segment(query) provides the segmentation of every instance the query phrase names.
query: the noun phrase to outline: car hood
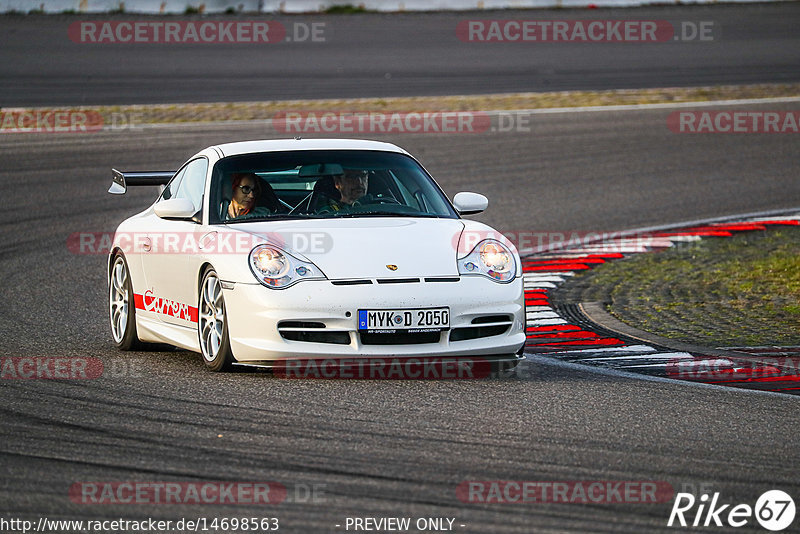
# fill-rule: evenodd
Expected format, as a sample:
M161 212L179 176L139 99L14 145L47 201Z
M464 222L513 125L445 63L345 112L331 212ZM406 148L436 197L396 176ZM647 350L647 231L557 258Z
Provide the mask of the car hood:
M465 224L460 220L452 219L404 218L346 218L336 219L238 223L229 227L278 246L301 259L313 262L330 279L400 278L430 276L458 276L456 260L456 249Z

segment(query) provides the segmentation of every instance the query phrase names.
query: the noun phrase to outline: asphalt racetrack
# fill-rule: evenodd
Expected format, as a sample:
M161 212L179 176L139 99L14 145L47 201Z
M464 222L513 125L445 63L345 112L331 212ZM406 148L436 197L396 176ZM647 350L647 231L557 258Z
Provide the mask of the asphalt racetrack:
M457 499L456 487L465 480L663 480L676 489L710 487L736 502L753 503L762 492L774 488L798 494L797 398L672 382L657 382L592 372L539 359L523 362L517 377L479 381L363 381L281 380L264 373L209 374L197 355L184 352L119 353L112 347L106 322L105 256L72 254L65 246L73 232L112 230L121 219L145 206L154 192L138 190L119 198L106 194L111 164L123 168L172 168L196 149L216 142L270 136L265 125L151 128L128 132L109 131L88 135L5 135L0 140L4 199L1 267L4 298L0 318L5 356L89 356L101 358L109 376L87 381L1 380L3 423L0 456L5 474L0 489L7 516L63 518L230 517L254 514L249 506L87 505L73 503L67 495L72 483L92 481L276 481L299 491L318 483L325 493L319 502L293 502L254 512L280 518L282 531L337 531L347 517L372 516L452 517L464 532L597 531L665 530L671 504L466 504ZM450 196L463 189L485 192L492 200L484 219L504 230L608 230L799 205L800 195L795 169L800 150L792 136L675 135L665 127L666 110L538 115L530 133L384 136L417 154Z
M278 518L284 532L346 532L347 518L384 517L451 518L456 532L646 532L687 530L666 527L673 501L576 504L571 502L508 504L462 502L456 489L465 481L646 481L667 484L676 492L719 494L721 503L754 505L764 491L778 489L800 498L800 451L796 397L623 375L534 357L522 362L515 376L485 380L404 381L282 380L263 372L208 373L197 354L180 351L120 353L112 346L107 319L105 256L70 252L66 240L76 232L112 231L122 219L144 208L156 192L140 189L118 198L107 194L111 169L174 169L195 151L215 143L276 136L266 123L156 127L82 134L11 134L0 136L0 222L1 356L71 356L101 358L106 372L96 380L0 380L0 497L2 518L96 520L131 519ZM667 129L668 108L644 110L533 114L529 131L369 136L395 142L417 156L450 196L463 189L481 192L490 197L490 208L479 218L503 231L552 232L615 230L800 206L797 135L680 135ZM73 484L100 482L275 482L288 488L287 501L274 505L79 504L69 498ZM67 76L54 72L52 82L64 81L66 100L83 98ZM737 106L745 110L795 110L796 102ZM751 44L754 54L773 45L767 36ZM752 516L740 531L764 532ZM35 88L19 99L43 102ZM778 7L748 6L740 9L797 9L791 4ZM164 99L157 87L141 97Z
M800 4L793 1L759 5L665 6L636 9L547 10L348 16L325 15L208 17L213 20L274 20L283 25L291 41L272 44L172 44L130 43L96 44L69 40L69 26L83 21L204 20L179 16L164 19L126 14L121 15L0 17L0 66L0 106L10 106L285 100L312 98L343 98L660 87L797 82L800 62ZM692 28L707 24L709 40L700 41L699 30L693 40L643 43L541 42L462 42L456 32L459 22L478 19L581 20L628 20L665 21L672 25L678 38L693 36ZM315 27L317 41L310 36Z

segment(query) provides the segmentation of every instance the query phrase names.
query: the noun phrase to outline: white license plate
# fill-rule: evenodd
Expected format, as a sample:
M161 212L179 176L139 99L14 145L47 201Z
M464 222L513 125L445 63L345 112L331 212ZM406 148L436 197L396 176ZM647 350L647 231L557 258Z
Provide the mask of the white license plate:
M358 329L362 331L385 331L389 332L398 330L422 332L449 329L449 308L442 308L405 309L383 310L358 310Z

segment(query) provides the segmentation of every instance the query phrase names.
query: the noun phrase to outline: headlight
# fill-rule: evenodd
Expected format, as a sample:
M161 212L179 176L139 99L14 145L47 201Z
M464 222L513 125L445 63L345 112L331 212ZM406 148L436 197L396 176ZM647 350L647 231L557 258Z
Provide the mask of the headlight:
M498 241L491 239L480 242L467 256L458 260L459 273L463 275L472 275L477 274L486 276L498 282L508 282L514 279L516 275L516 261L513 253L504 245Z
M249 253L249 266L256 279L262 284L271 288L280 289L288 287L302 280L317 279L325 279L324 274L312 263L300 260L274 246L265 244L257 246Z

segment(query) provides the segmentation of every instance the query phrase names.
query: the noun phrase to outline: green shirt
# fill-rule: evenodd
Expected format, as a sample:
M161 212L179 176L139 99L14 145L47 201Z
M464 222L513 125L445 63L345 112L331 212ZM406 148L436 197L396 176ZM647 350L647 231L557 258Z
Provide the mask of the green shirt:
M371 204L375 203L375 199L371 194L367 194L354 201L352 204L348 204L329 198L328 198L327 203L317 209L316 213L320 214L329 213L345 212L354 207Z

